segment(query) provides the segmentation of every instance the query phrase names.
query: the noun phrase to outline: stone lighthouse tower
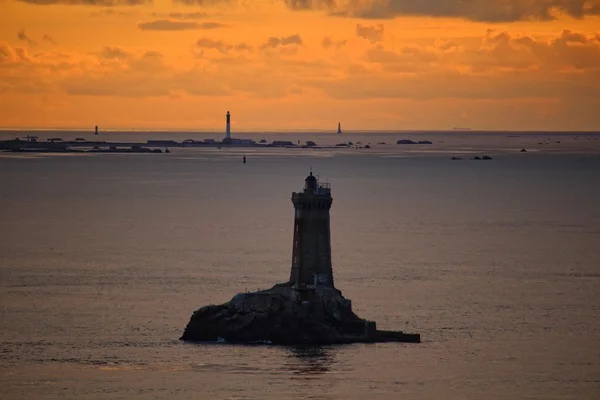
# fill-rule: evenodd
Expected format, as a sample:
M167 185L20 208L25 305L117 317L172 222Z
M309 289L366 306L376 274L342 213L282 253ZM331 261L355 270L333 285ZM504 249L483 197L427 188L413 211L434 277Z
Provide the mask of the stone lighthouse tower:
M226 135L225 139L228 141L232 140L231 139L231 120L230 122L231 115L229 111L227 111L226 116Z
M304 191L292 194L292 200L295 210L292 265L290 279L290 284L297 289L308 289L316 286L334 288L334 284L331 259L330 228L330 210L332 203L331 190L328 184L318 182L317 178L312 173L305 180Z

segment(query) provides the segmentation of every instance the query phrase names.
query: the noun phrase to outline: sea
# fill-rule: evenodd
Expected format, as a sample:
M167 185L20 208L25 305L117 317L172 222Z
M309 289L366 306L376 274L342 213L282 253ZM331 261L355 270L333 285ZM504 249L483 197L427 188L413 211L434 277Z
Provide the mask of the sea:
M244 132L233 137L273 140L314 141L323 147L352 141L354 145L342 148L175 148L163 154L0 153L0 399L495 399L600 399L600 133L520 132L350 132L339 135L315 132ZM332 187L331 236L335 283L360 317L376 321L378 328L422 334L420 344L392 343L305 347L216 343L194 344L178 340L193 311L205 305L225 303L238 293L266 288L288 279L291 264L293 219L292 192L301 190L310 171ZM140 141L220 138L220 132L100 132L102 140ZM35 131L42 141L50 137L98 139L91 132ZM400 139L429 140L427 145L397 145ZM12 139L32 132L2 131L0 139ZM488 155L492 160L471 159Z

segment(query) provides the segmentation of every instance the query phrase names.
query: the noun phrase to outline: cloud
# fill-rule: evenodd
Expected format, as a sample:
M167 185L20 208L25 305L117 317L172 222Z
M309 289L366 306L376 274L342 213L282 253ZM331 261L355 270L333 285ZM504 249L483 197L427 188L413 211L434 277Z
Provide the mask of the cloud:
M69 94L91 96L134 97L173 97L180 93L185 93L196 96L222 96L231 93L226 87L217 80L211 79L202 69L195 67L185 70L178 69L167 63L165 57L159 52L154 51L134 52L114 47L106 47L97 55L99 63L66 79L61 82L61 89ZM104 62L108 59L109 63Z
M2 74L0 74L0 93L5 92L13 92L31 94L45 93L55 91L57 86L57 80L68 74L76 65L70 57L66 54L54 51L29 53L27 49L19 47L13 47L7 43L0 42L0 65L2 68Z
M129 58L130 54L121 48L117 47L106 46L97 54L100 58L109 60L112 59L116 59L125 60Z
M298 46L299 40L279 40L274 51L246 52L257 48L245 43L223 41L208 37L198 39L193 49L200 54L189 67L154 51L140 51L119 47L98 48L95 53L72 53L67 58L56 52L30 52L26 49L0 43L0 91L22 93L56 92L80 96L141 97L207 96L236 96L273 99L288 97L302 88L307 100L319 98L330 101L322 95L341 100L381 99L447 103L445 99L461 99L471 106L487 101L507 104L528 99L541 99L575 111L575 104L587 104L582 120L597 121L592 105L600 107L600 35L566 30L554 36L543 38L491 30L482 33L479 41L459 37L451 40L414 44L384 42L369 47L359 56L351 54L342 56L336 52L304 53L294 57L280 52L281 48Z
M104 9L97 11L92 12L89 14L92 18L93 17L114 16L127 17L135 15L135 13L131 11L124 11L112 8L107 8L109 9Z
M152 3L152 0L16 0L18 1L34 5L73 5L96 6L106 7L121 6L132 6L148 4Z
M426 46L407 45L395 51L378 46L367 50L362 57L362 63L349 69L345 76L332 79L314 79L306 85L321 88L329 95L338 99L394 98L399 99L426 100L446 98L463 99L490 99L494 100L540 98L574 102L592 102L600 107L600 99L597 95L600 91L600 35L594 34L588 35L566 30L559 35L546 39L511 34L504 32L488 31L477 45L443 42Z
M536 71L541 74L556 74L558 79L571 73L589 72L595 70L600 71L600 35L586 35L565 29L560 35L547 39L537 38L525 35L512 35L506 32L488 30L478 44L461 44L454 41L441 41L429 46L405 45L395 51L378 46L367 50L363 55L362 60L373 66L379 71L397 74L422 74L461 71L464 75L495 76L515 74L527 71Z
M600 70L600 36L596 34L588 36L568 30L563 30L560 35L549 40L542 40L527 36L512 36L505 32L496 33L489 30L483 41L481 48L476 54L484 53L494 62L504 67L511 68L520 68L523 63L529 68L533 68L563 72L567 71L593 69Z
M234 49L240 51L246 51L250 52L253 51L253 47L247 44L242 42L243 43L239 43L234 46Z
M384 28L383 24L371 25L370 26L358 24L356 26L356 35L369 41L373 43L379 42L383 40Z
M4 42L0 42L0 64L6 65L14 63L18 60L18 57L14 48L9 45L9 44Z
M369 19L390 19L403 16L418 16L459 18L475 21L496 23L533 20L544 21L553 20L563 15L579 19L589 16L600 16L600 0L277 0L282 2L292 11L324 11L333 16ZM154 0L16 0L35 5L82 5L108 7L141 5L152 3ZM251 2L239 0L171 0L182 5L206 7L220 5L227 6L242 4L248 7L255 6ZM194 19L203 18L189 16L181 18ZM169 18L180 18L173 16Z
M52 44L57 44L57 43L52 36L46 33L45 33L42 38L43 40L51 43Z
M174 98L183 94L194 96L212 97L236 95L267 99L282 98L297 90L302 79L327 76L320 71L327 63L320 61L287 60L274 55L267 58L260 57L261 53L251 59L239 56L253 47L245 43L229 43L206 38L197 43L198 49L207 48L219 49L230 55L217 58L198 58L193 66L186 68L170 63L168 58L156 51L135 51L120 47L104 47L93 53L75 53L64 59L59 54L50 52L32 54L23 49L0 42L0 67L4 73L0 77L0 92L25 93L59 93L75 96L86 96L120 98Z
M163 17L177 19L202 19L210 16L210 14L203 12L179 12L159 13L154 12L149 15L155 17Z
M3 72L0 76L0 93L9 92L23 94L62 93L75 96L121 97L130 98L157 97L175 97L183 93L194 96L223 96L231 94L231 90L226 86L227 82L216 77L213 73L208 73L198 65L190 68L177 68L169 63L161 53L149 50L140 52L117 47L106 47L92 54L47 52L28 53L26 49L12 46L0 41L0 66Z
M36 43L32 38L27 35L24 29L22 29L17 33L17 37L20 41L24 41L27 42L28 45L35 45Z
M299 34L296 34L285 37L269 37L265 43L260 46L261 49L274 48L272 49L282 46L294 45L298 45L298 46L303 44L303 41Z
M347 41L348 40L341 40L335 41L328 37L325 37L322 42L322 47L323 47L327 49L332 47L338 49L346 45Z
M225 54L234 47L220 40L216 40L209 38L205 37L200 39L196 42L195 46L199 48L206 49L214 49L224 54Z
M235 0L171 0L175 3L180 3L185 5L194 6L209 6L223 4L228 5L233 3L237 3L237 1Z
M221 28L227 26L221 23L213 22L204 22L202 23L186 21L178 21L170 20L164 19L166 20L158 20L147 22L142 22L138 23L138 28L145 30L171 31L192 30L203 29L205 30Z
M225 42L221 40L217 40L206 37L198 39L194 46L200 49L212 49L217 51L223 54L227 54L233 50L242 51L246 51L250 52L253 51L253 47L243 42L235 44L230 44Z
M394 73L415 73L427 71L439 61L440 55L436 53L414 46L406 46L398 52L387 50L380 48L373 48L366 51L362 59L366 62L380 66L383 71Z
M288 8L296 11L311 10L325 10L331 15L356 18L389 19L401 16L420 16L461 18L475 21L492 22L507 22L533 20L547 21L556 19L561 14L579 19L591 15L600 15L600 0L434 0L428 1L406 0L283 0Z
M206 22L202 23L198 23L199 29L215 29L220 28L227 27L227 25L221 23L215 22Z

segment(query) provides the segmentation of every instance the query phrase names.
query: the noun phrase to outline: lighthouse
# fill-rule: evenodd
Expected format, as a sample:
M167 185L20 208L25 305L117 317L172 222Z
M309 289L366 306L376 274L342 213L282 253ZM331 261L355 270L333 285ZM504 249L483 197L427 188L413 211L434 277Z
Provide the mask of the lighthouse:
M226 118L226 135L225 139L228 141L232 140L231 139L231 135L230 118L231 116L229 111L227 111Z
M330 209L332 204L331 189L329 184L319 182L312 172L305 180L303 191L292 193L292 200L295 210L292 263L290 281L291 286L298 290L307 289L319 286L324 287L334 288L331 258L330 229Z
M274 285L271 289L236 294L228 303L204 306L193 313L180 339L188 341L203 342L225 341L231 343L249 343L266 342L282 345L322 345L356 343L393 342L420 343L420 335L397 331L377 330L376 322L363 319L354 313L351 300L344 297L341 291L334 287L331 259L330 232L330 209L332 204L331 189L329 185L321 182L312 173L305 179L303 191L291 193L295 211L292 262L290 281Z

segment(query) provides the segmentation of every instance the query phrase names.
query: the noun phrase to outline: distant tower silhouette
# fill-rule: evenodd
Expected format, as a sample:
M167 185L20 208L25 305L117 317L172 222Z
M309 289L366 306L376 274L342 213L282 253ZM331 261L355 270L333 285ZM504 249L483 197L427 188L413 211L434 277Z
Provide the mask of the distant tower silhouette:
M94 134L97 135L99 134L98 130L98 126L95 126L95 129Z
M338 127L337 134L341 134L342 132L341 128L341 124L342 123L338 122Z
M231 136L230 119L230 113L231 112L227 111L226 118L226 138L227 140L231 140Z
M305 185L302 192L292 193L292 200L295 210L292 264L290 282L294 288L301 289L314 285L319 286L334 287L331 257L330 230L330 208L332 204L331 190L329 184L320 184L317 179L312 173L305 180Z

